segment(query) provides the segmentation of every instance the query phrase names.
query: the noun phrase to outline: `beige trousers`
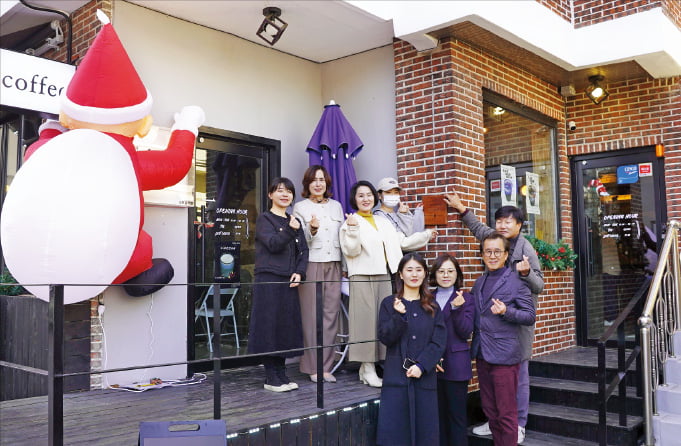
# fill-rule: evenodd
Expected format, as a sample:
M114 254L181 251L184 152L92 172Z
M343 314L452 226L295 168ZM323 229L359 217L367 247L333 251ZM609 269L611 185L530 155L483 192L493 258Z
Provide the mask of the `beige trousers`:
M392 295L392 288L389 274L379 275L354 275L350 277L349 320L349 342L356 342L377 339L378 313L381 301L385 298ZM386 349L385 345L377 341L368 343L354 344L350 345L349 356L349 361L368 362L375 362L385 359Z
M341 278L341 262L309 262L306 274L306 281L323 281L322 286L323 318L323 345L337 344L338 322L338 316L340 308L341 290L340 282ZM316 331L316 283L304 283L299 288L299 296L301 312L304 347L317 346ZM317 349L305 350L300 361L300 372L307 374L317 374ZM335 347L323 348L323 371L328 373L332 369L335 353Z

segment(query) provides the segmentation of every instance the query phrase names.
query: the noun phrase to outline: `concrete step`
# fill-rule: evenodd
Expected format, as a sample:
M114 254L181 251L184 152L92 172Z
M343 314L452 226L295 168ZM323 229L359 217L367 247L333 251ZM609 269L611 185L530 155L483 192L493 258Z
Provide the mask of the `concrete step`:
M675 414L661 414L653 417L653 433L655 440L655 444L658 446L668 446L679 445L681 442L681 415Z
M681 384L669 384L667 385L659 386L656 392L657 408L659 413L665 413L681 415Z
M591 442L580 439L570 438L558 435L549 434L530 430L526 430L525 440L522 444L522 446L597 446L598 442ZM468 446L493 446L493 441L491 436L477 436L472 434L472 427L469 431L468 442Z
M581 440L594 442L598 442L598 411L578 408L531 402L529 410L527 429L534 431L545 432ZM623 446L636 446L639 438L643 431L643 419L638 416L627 416L627 426L619 426L617 414L608 413L606 417L608 444Z
M676 350L676 357L668 357L664 365L665 375L665 379L666 383L671 384L681 384L681 349Z

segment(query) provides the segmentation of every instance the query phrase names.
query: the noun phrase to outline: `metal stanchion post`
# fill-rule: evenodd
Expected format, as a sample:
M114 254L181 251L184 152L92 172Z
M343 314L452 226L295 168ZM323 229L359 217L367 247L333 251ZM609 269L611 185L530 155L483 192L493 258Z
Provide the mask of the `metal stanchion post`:
M324 405L323 384L324 386L323 369L323 349L322 347L324 343L323 336L323 300L322 289L323 283L318 281L316 285L316 343L317 341L316 356L317 382L317 407L323 409Z
M64 313L64 285L50 285L50 292L48 330L48 442L49 446L63 446L63 399L64 391L63 387L64 357L64 342L63 335Z
M221 284L214 284L214 290L212 302L213 320L212 332L213 332L212 340L213 350L214 394L214 419L217 420L221 419L221 363L220 359L221 355L221 335L220 331L221 323L220 311L221 299Z

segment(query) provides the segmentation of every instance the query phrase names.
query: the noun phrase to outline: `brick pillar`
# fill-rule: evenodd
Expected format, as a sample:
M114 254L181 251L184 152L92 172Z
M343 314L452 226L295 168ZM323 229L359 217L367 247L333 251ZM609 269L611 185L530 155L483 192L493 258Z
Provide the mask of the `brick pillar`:
M485 158L483 124L483 89L487 89L557 120L557 170L559 178L558 199L561 205L560 219L563 239L572 243L572 225L569 166L565 144L565 104L556 86L540 79L521 68L508 63L454 38L443 38L435 50L419 54L408 42L394 40L396 84L396 129L398 178L412 207L424 195L442 194L451 187L455 188L466 206L474 210L477 216L484 219L486 214L485 189ZM538 355L567 348L575 343L574 288L572 271L544 271L546 285L537 310L537 332L533 354ZM464 271L464 288L469 289L483 270L479 255L479 243L462 225L456 212L450 211L447 227L438 227L439 237L423 251L430 262L442 252L451 252L457 257Z
M406 199L416 203L422 195L439 195L455 187L465 204L483 213L486 207L484 202L485 190L484 142L482 128L482 91L480 81L476 82L466 71L459 70L456 49L452 42L445 42L430 53L419 53L407 42L395 41L397 158L398 173L400 184L404 186ZM471 279L481 271L476 240L458 221L458 214L451 210L447 227L438 227L439 237L427 249L426 255L431 260L443 252L454 252L464 268L468 286L472 285Z

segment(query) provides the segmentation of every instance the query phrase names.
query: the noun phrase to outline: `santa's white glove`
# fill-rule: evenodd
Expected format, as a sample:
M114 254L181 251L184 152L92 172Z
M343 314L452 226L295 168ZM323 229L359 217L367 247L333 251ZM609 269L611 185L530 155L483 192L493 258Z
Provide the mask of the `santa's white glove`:
M198 106L184 106L180 112L174 115L175 122L170 131L179 130L187 130L191 132L196 136L198 133L198 127L204 123L205 119L205 114L202 108Z
M59 131L61 133L68 131L68 129L62 126L58 121L54 120L47 120L42 124L40 125L38 130L38 134L45 130L52 129Z

